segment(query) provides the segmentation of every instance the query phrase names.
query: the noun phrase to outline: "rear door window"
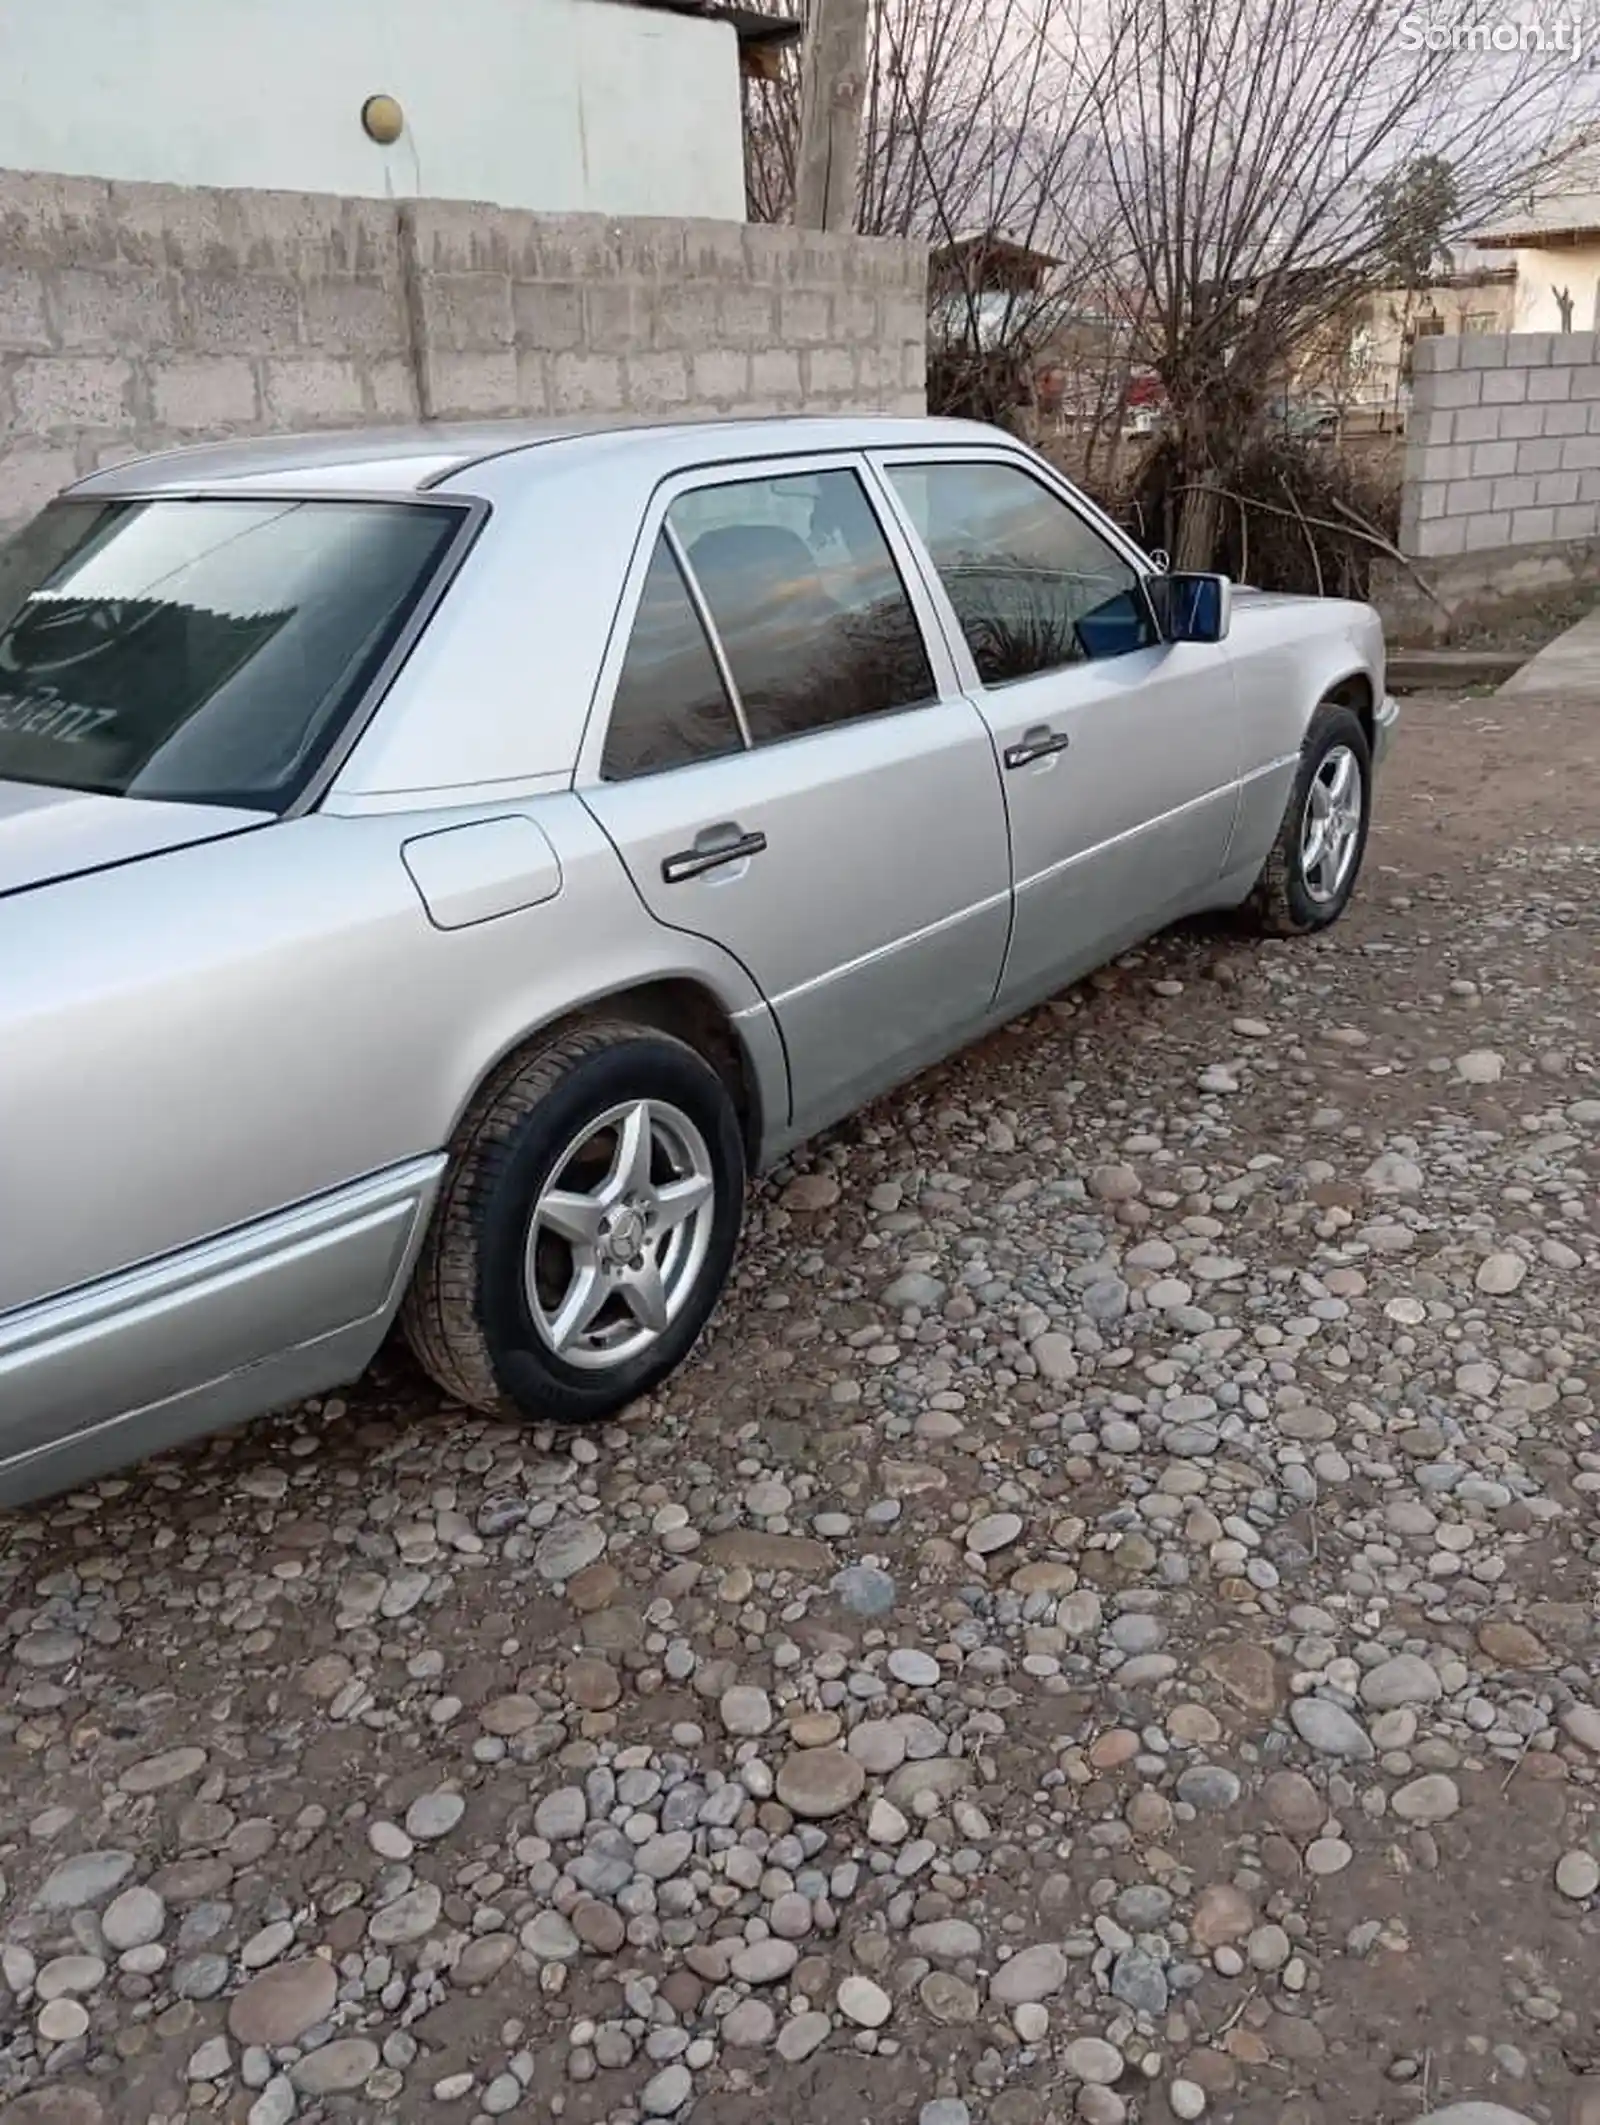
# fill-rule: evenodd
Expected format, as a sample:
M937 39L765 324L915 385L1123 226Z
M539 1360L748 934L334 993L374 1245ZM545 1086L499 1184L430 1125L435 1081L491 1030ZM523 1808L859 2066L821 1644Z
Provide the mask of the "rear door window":
M452 505L293 499L209 499L55 503L0 550L0 778L101 793L282 811L300 794L424 595L463 520Z
M680 496L668 512L715 628L756 746L841 723L925 704L937 693L922 632L885 536L856 472L840 469L721 483Z

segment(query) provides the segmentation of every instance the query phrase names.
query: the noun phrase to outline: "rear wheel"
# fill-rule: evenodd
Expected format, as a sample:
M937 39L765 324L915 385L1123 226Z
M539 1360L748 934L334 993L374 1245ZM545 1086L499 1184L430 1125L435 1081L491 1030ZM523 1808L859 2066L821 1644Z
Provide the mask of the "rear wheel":
M430 1375L453 1397L486 1410L508 1402L525 1416L575 1424L603 1420L655 1386L685 1357L709 1317L727 1275L741 1224L745 1165L737 1116L722 1079L694 1049L649 1027L613 1020L577 1028L525 1053L485 1087L467 1116L401 1317L406 1338Z
M1342 704L1325 702L1316 710L1303 743L1299 768L1276 841L1250 899L1251 912L1264 933L1275 935L1304 934L1328 926L1344 912L1359 876L1370 822L1372 777L1370 745L1358 714Z

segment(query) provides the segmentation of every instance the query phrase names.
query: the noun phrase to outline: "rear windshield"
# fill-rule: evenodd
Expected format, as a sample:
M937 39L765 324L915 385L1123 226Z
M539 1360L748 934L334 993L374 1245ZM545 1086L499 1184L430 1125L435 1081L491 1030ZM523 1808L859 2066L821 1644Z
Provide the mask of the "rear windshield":
M410 503L207 499L55 503L0 549L0 778L114 795L282 810L302 791L430 582L462 519L452 506Z

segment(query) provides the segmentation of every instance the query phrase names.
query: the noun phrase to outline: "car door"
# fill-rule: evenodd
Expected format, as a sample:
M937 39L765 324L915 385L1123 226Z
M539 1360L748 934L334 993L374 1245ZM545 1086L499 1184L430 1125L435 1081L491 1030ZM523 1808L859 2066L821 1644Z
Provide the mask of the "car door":
M958 666L990 730L1002 768L1013 861L1016 911L998 1002L1020 1010L1202 901L1223 868L1238 799L1240 723L1234 676L1224 647L1161 640L1131 551L1032 467L1013 455L921 451L876 454L873 463L897 501L942 601Z
M858 462L836 459L720 467L681 476L658 495L644 529L579 767L581 792L658 920L712 939L740 959L771 1005L788 1054L794 1133L818 1127L960 1041L988 1010L1005 953L1011 896L1005 808L987 729L962 688L893 514L876 510Z

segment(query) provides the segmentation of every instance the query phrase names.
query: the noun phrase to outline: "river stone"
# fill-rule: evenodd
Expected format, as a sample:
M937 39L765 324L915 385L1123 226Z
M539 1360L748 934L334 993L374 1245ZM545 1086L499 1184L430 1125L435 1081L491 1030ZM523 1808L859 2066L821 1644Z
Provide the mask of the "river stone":
M837 2006L846 2019L862 2028L878 2029L888 2020L892 2010L892 2003L887 1993L871 1979L854 1972L843 1979L837 1992Z
M1370 1761L1375 1753L1371 1739L1351 1714L1328 1699L1309 1696L1296 1699L1289 1708L1290 1720L1300 1738L1318 1754L1342 1761Z
M1427 1826L1447 1820L1458 1811L1461 1796L1454 1780L1441 1773L1431 1773L1413 1780L1394 1793L1390 1805L1394 1814L1409 1824Z
M534 1565L541 1577L553 1583L565 1582L601 1556L607 1543L604 1528L597 1519L565 1519L554 1522L538 1540L534 1553Z
M0 2125L103 2125L105 2114L98 2097L90 2090L77 2086L55 2083L31 2090L15 2098L0 2113Z
M459 1824L465 1812L466 1804L464 1797L458 1793L439 1791L419 1796L408 1809L405 1820L406 1833L414 1840L425 1842L445 1836Z
M165 1924L166 1915L164 1901L154 1890L142 1885L134 1885L120 1892L107 1907L102 1917L102 1931L107 1944L120 1954L158 1941Z
M197 1745L173 1749L135 1763L122 1773L119 1782L121 1790L131 1795L140 1796L155 1793L199 1775L207 1763L207 1752Z
M866 1769L858 1758L836 1748L823 1747L796 1751L785 1759L778 1772L776 1788L778 1798L793 1814L808 1819L823 1819L840 1814L859 1799L865 1787Z
M393 1901L374 1913L368 1925L368 1936L377 1945L392 1946L413 1943L427 1935L438 1922L442 1906L442 1893L434 1883L423 1881L416 1884Z
M912 1928L909 1939L913 1953L937 1963L953 1963L978 1957L982 1950L982 1937L977 1927L965 1920L946 1919L927 1922Z
M1533 2125L1525 2114L1513 2111L1495 2102L1468 2101L1430 2112L1417 2121L1417 2125Z
M245 1985L229 2004L228 2030L241 2045L274 2048L295 2043L308 2030L327 2018L336 2003L338 1983L334 1964L317 1956L269 1969Z
M966 1542L968 1549L979 1555L989 1555L1014 1543L1022 1533L1023 1522L1015 1513L1005 1512L982 1517L971 1524L966 1532Z
M765 1689L752 1685L735 1685L723 1692L718 1709L726 1732L739 1737L755 1737L765 1734L773 1724L773 1710L771 1701Z
M53 1911L71 1911L97 1905L113 1894L134 1870L134 1856L122 1851L102 1850L79 1854L54 1870L41 1887L34 1901L40 1908Z
M1059 1992L1067 1981L1071 1966L1061 1948L1053 1943L1043 1943L1022 1950L996 1970L990 1980L990 1998L997 2004L1008 2007L1040 2002Z
M1442 1686L1438 1673L1425 1659L1413 1654L1399 1654L1367 1672L1361 1681L1360 1694L1364 1705L1379 1711L1432 1703L1442 1695Z
M301 2092L313 2096L347 2093L358 2089L381 2064L381 2055L375 2043L364 2037L347 2037L334 2040L300 2059L291 2070L292 2085Z
M1089 2086L1111 2087L1122 2075L1126 2067L1122 2053L1105 2040L1095 2037L1082 2037L1069 2044L1063 2055L1063 2064L1071 2077Z
M812 2055L826 2040L832 2026L828 2016L823 2012L811 2010L794 2017L785 2023L779 2031L775 2047L780 2057L788 2063L799 2063Z

